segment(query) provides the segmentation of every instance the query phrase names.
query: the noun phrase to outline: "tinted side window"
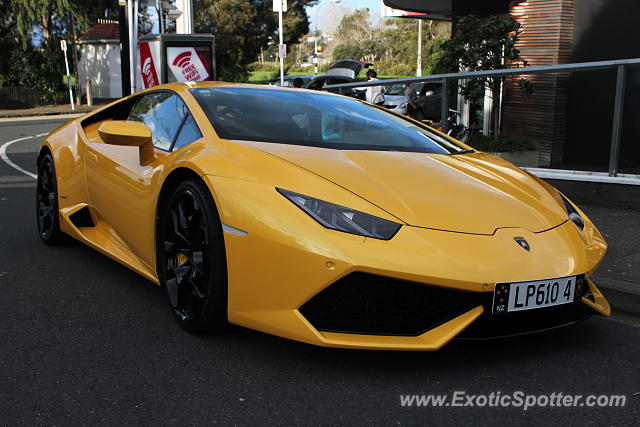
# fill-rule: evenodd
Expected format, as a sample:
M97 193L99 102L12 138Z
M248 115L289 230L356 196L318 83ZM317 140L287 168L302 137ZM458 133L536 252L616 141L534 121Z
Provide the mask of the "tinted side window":
M202 135L195 121L189 112L187 112L187 116L181 129L180 130L175 142L173 149L176 150L189 144L202 137Z
M441 84L429 84L425 85L425 90L423 91L434 91L432 92L437 93L441 92L442 86Z
M319 77L315 79L314 79L313 83L309 86L309 89L320 90L324 86L325 82L325 78L323 77Z
M187 111L185 106L181 99L176 95L166 92L159 92L146 95L139 99L128 116L128 120L143 122L151 131L154 146L164 150L169 150Z

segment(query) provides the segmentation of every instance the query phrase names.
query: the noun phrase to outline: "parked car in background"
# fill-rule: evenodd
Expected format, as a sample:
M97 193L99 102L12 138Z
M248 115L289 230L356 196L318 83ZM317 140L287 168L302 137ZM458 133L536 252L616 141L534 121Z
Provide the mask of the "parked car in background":
M287 87L293 87L293 83L296 78L301 78L303 81L303 87L306 88L310 81L315 78L320 76L314 75L290 75L288 76L284 76L284 85L281 85L280 77L273 79L268 82L269 85L273 85Z
M439 83L429 83L424 82L412 84L418 96L418 109L416 113L416 119L420 120L427 119L440 119L442 98L442 85ZM407 99L404 93L405 88L403 84L394 84L385 91L385 97L384 106L403 115L407 113Z
M297 78L303 79L303 88L315 90L325 90L324 87L328 85L359 82L358 75L362 68L367 68L373 64L354 60L342 60L331 64L325 75L293 75L284 77L284 87L293 87L293 81ZM342 95L353 97L364 100L366 88L349 88L342 91ZM273 85L281 86L280 77L268 81L268 84ZM326 91L334 93L339 93L339 89L326 89Z

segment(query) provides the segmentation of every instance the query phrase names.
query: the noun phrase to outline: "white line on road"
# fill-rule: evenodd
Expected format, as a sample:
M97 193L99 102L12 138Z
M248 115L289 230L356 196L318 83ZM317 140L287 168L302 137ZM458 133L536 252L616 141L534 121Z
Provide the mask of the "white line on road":
M8 147L17 142L33 138L41 137L47 135L47 133L43 133L37 135L29 136L16 139L3 143L0 147L0 159L1 159L10 166L22 173L27 175L34 179L37 179L37 175L31 172L24 169L9 159L7 155L6 151Z

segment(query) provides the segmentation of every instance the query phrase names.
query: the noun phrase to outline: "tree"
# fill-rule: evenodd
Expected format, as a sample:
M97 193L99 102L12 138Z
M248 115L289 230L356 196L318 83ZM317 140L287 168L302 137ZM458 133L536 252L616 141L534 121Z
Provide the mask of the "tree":
M213 33L216 37L216 57L220 79L230 81L246 81L248 77L248 65L257 59L261 49L267 48L270 36L277 41L278 15L272 11L272 0L200 0L194 2L196 32ZM294 45L300 37L309 31L308 19L304 7L314 4L318 0L289 0L288 5L288 11L283 15L284 37L285 44Z
M394 18L386 20L383 27L378 27L370 25L370 17L368 9L360 9L343 17L333 34L337 45L334 50L332 56L334 60L347 59L360 59L374 63L379 72L388 75L408 76L415 74L417 58L417 23L416 19ZM422 42L423 60L423 74L430 74L438 69L438 65L442 52L442 44L448 37L450 33L450 27L448 23L427 21L422 24L425 29Z
M459 18L456 24L456 32L444 45L445 54L443 58L443 63L452 73L459 70L468 71L478 71L511 68L518 65L519 61L525 66L527 62L522 60L519 50L515 47L522 26L510 17L500 15L482 18L471 15ZM494 100L492 110L493 122L493 133L496 138L499 134L499 102L501 85L503 77L469 79L465 85L460 87L460 93L468 99L476 99L484 95L485 86L490 89Z
M355 10L352 14L344 15L333 34L336 41L336 46L332 55L333 60L350 59L363 60L374 63L378 61L384 54L384 44L382 38L382 33L380 29L371 26L369 9L364 8Z
M379 66L386 69L391 75L414 75L416 70L418 38L418 23L417 19L397 18L391 18L385 21L386 27L383 34L385 49L385 53ZM438 64L443 53L442 45L450 35L450 24L445 22L431 21L425 21L421 23L423 27L422 52L422 75L428 75L442 71Z
M355 44L347 43L343 43L335 47L333 51L332 56L333 61L337 61L347 59L360 59L364 57L365 53L362 46Z
M84 31L99 18L117 18L117 2L110 0L12 0L10 8L6 1L0 5L0 47L9 54L0 57L0 83L30 87L37 87L42 93L41 102L55 102L58 91L63 90L64 58L58 42L62 39L72 40L72 30L71 19L73 15L77 34Z

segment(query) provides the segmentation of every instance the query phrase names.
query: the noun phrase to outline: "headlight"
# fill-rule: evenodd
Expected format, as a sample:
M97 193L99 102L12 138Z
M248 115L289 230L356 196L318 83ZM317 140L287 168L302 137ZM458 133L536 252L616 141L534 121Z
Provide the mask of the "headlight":
M581 230L583 230L585 225L584 220L569 201L569 200L560 193L560 196L568 213L570 220Z
M347 233L385 240L389 240L395 235L402 225L400 224L358 211L324 201L297 193L277 188L277 191L288 199L325 227L331 229Z

